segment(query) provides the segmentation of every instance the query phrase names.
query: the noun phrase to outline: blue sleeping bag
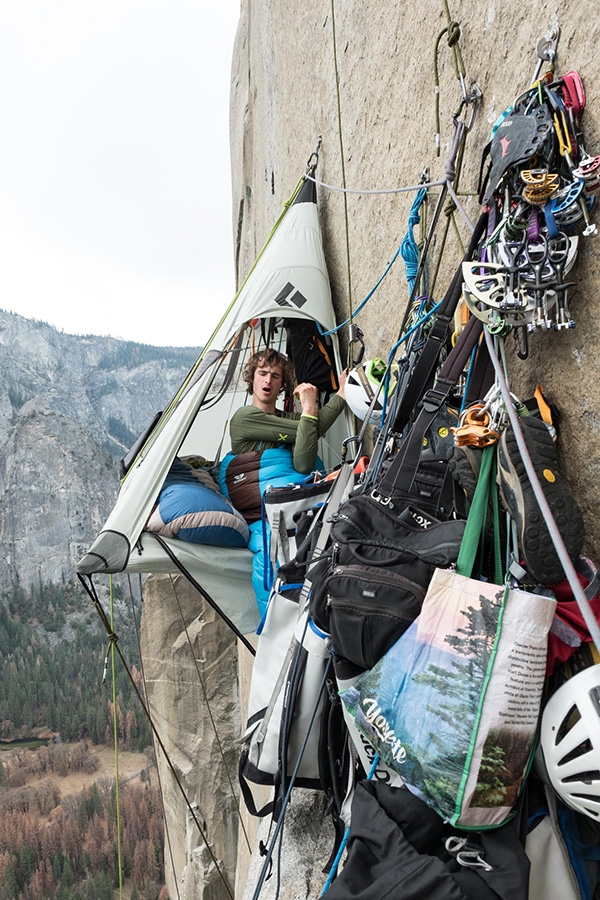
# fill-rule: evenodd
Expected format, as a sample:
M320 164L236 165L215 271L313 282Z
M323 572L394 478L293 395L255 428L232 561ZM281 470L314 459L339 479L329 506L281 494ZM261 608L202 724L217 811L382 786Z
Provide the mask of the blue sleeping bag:
M243 517L219 491L213 479L206 470L196 469L179 459L175 459L161 489L157 505L146 526L146 530L194 543L216 546L246 547L249 537L249 529Z
M267 487L281 487L306 481L307 476L294 470L292 449L289 445L276 448L239 454L228 453L224 458L219 469L219 484L221 491L244 517L250 526L250 537L248 548L254 552L253 567L253 585L262 616L266 610L270 591L264 586L265 554L265 546L262 517L262 497ZM266 545L268 549L270 538L269 523L265 523ZM323 465L321 460L317 458L316 467L322 469Z

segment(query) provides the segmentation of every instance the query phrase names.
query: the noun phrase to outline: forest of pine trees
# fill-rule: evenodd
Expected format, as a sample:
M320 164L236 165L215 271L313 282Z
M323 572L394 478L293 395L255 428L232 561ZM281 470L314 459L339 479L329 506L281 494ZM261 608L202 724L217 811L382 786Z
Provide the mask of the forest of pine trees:
M44 586L27 596L18 592L4 606L0 601L0 740L10 740L35 734L38 729L59 734L62 741L77 741L85 737L95 744L112 743L112 689L110 677L103 686L102 681L107 644L106 634L99 629L99 620L90 603L83 617L80 613L86 602L80 590L72 586ZM118 723L123 749L141 751L151 743L150 729L132 685L122 665L119 661L116 666ZM138 660L134 629L129 626L119 631L119 645L128 660ZM142 689L140 666L131 661L130 668L138 689ZM51 640L68 622L70 639Z
M103 685L107 640L96 613L77 585L40 585L29 592L18 591L0 603L0 741L6 743L42 734L54 736L48 745L35 751L16 749L0 754L0 900L111 900L119 881L115 783L96 781L80 795L63 797L54 779L82 770L92 778L97 764L89 745L112 745L114 712L111 667ZM163 861L163 818L160 795L146 775L140 782L120 786L121 872L132 900L165 900ZM119 658L115 665L117 697L116 715L120 749L151 753L151 733L139 700ZM133 624L119 630L119 646L127 659L137 690L144 692Z
M38 808L30 807L26 812L11 806L3 809L0 793L0 900L112 900L114 887L119 884L117 843L115 839L116 805L114 784L100 786L96 782L77 797L66 797L47 814L40 816ZM120 787L121 875L132 884L131 899L164 900L169 896L163 888L163 818L158 788L147 782L143 784L127 784Z

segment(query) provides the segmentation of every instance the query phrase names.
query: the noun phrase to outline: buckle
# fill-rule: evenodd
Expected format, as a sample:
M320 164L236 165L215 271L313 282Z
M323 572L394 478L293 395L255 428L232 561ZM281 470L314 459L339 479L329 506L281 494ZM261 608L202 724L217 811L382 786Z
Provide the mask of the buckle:
M424 396L422 400L422 407L426 412L430 413L438 411L446 400L447 398L447 391L438 390L434 387L429 390Z
M376 502L384 506L390 506L392 509L391 499L389 496L385 497L381 494L375 489L373 489L370 494L371 498Z

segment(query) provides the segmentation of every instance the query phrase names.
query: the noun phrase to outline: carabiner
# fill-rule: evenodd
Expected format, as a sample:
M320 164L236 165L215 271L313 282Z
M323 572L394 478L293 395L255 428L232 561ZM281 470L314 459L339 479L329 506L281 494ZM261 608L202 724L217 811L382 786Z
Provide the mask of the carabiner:
M354 368L360 364L364 356L365 348L365 344L363 338L363 333L361 329L353 323L349 325L349 337L348 346L347 365L348 369ZM358 343L360 346L357 357L355 359L353 345Z
M322 141L322 136L319 136L317 142L316 148L311 154L307 162L307 167L306 174L312 176L313 176L318 164L319 158L319 154Z

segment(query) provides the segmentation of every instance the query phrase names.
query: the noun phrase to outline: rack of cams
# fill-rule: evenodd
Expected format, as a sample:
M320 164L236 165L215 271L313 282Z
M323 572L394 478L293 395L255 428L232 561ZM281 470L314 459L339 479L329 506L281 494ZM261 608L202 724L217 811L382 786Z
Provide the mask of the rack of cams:
M526 348L528 331L572 328L574 324L567 303L568 290L574 285L567 279L577 257L579 236L597 235L597 227L589 221L597 190L600 186L600 156L591 157L585 148L580 121L585 104L585 91L579 74L571 71L556 81L550 71L527 90L500 117L493 128L491 141L483 156L490 155L487 181L481 190L480 201L489 211L487 234L480 247L479 261L463 263L464 298L472 313L484 321L492 332L503 334L522 325Z

